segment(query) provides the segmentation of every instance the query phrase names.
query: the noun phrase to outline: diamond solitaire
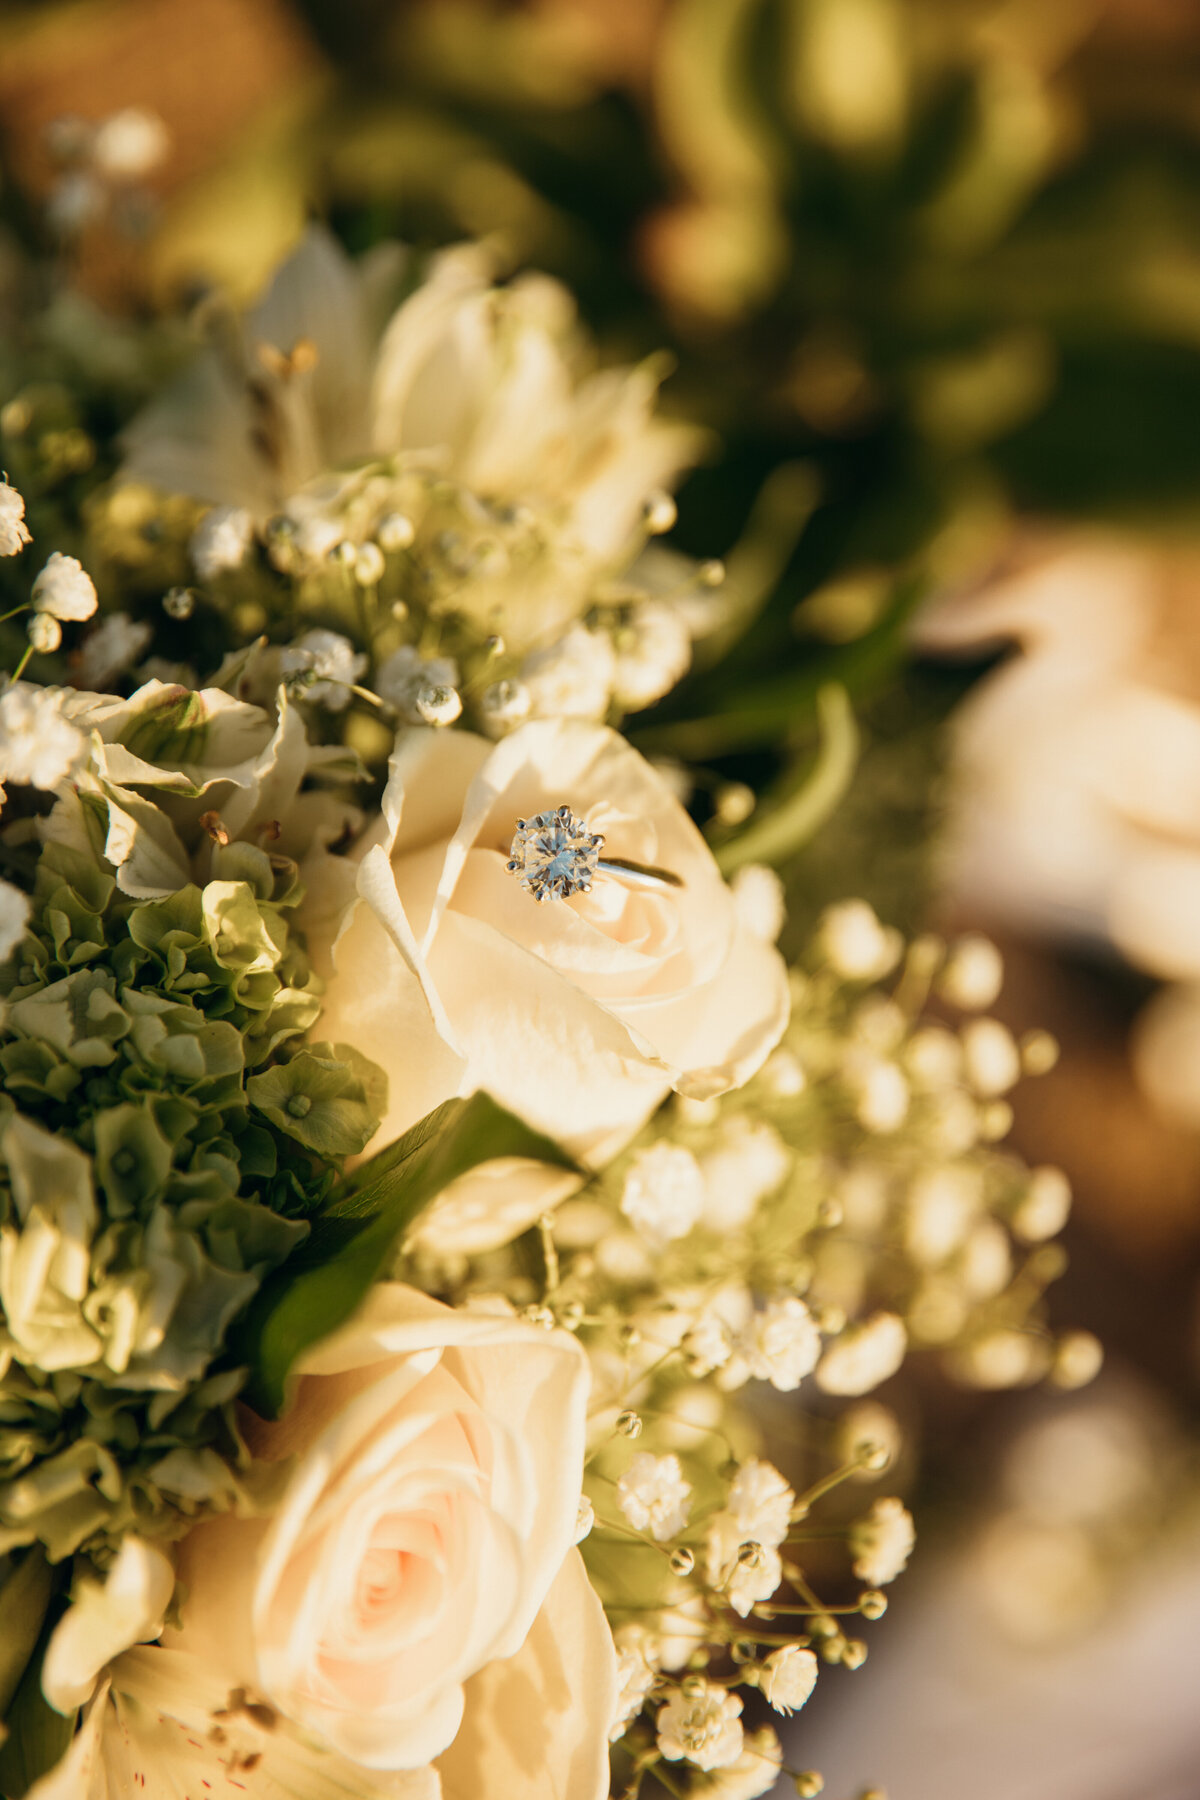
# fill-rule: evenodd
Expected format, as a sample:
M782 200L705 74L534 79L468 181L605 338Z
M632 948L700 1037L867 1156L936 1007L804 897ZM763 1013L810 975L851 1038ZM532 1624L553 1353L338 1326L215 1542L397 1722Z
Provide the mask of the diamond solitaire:
M566 804L527 819L519 819L509 852L508 871L518 876L522 887L539 902L589 892L596 874L617 876L632 884L655 888L683 886L681 879L673 872L616 858L600 859L604 836L589 831L585 823Z
M528 820L519 819L510 849L509 872L519 875L521 885L540 902L590 891L604 837L589 832L583 821L564 805L556 809L541 813Z

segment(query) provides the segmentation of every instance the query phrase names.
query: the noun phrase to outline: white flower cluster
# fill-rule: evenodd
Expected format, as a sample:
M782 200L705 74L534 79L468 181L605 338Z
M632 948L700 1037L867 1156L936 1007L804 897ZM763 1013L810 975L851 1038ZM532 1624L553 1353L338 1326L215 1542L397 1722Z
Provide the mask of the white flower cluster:
M896 1376L912 1349L934 1348L958 1378L981 1386L1048 1373L1063 1385L1096 1369L1092 1348L1066 1335L1056 1348L1015 1277L1018 1246L1040 1247L1065 1219L1070 1191L1056 1170L1027 1170L992 1147L1004 1121L995 1111L1019 1074L1048 1066L1045 1056L976 1011L955 1027L928 1018L927 998L977 1009L996 1000L1000 971L995 951L982 940L904 942L859 901L825 915L804 968L792 974L792 1025L757 1076L726 1101L678 1097L631 1148L541 1223L554 1271L550 1289L530 1292L527 1266L492 1250L478 1278L576 1331L589 1349L594 1385L587 1490L595 1518L585 1544L617 1628L619 1696L610 1731L619 1756L648 1769L657 1755L690 1796L766 1793L783 1766L777 1738L743 1731L741 1699L753 1687L784 1717L807 1703L822 1663L858 1669L868 1650L846 1620L875 1621L914 1547L914 1520L898 1494L856 1507L855 1492L900 1462L904 1441L895 1411L874 1395ZM752 1385L814 1399L814 1447L779 1464L759 1445L742 1392ZM805 1567L809 1539L840 1537L847 1593L826 1605ZM450 1290L473 1279L470 1263L433 1259L430 1278ZM799 1792L818 1793L819 1779L801 1772Z
M208 505L190 537L190 561L212 604L269 618L279 593L266 562L296 582L307 615L345 623L360 678L404 723L452 724L469 695L475 722L497 738L530 719L598 719L652 705L677 683L690 666L693 640L720 621L720 564L694 565L654 543L676 519L669 487L702 446L699 432L656 415L657 367L595 370L567 293L549 278L528 275L498 286L493 260L477 246L445 251L379 334L373 297L378 275L355 267L326 233L313 229L245 321L246 354L230 363L206 351L202 381L191 374L153 403L130 429L123 481L188 493ZM341 711L332 681L320 680L306 695L312 704ZM231 458L230 442L250 447Z

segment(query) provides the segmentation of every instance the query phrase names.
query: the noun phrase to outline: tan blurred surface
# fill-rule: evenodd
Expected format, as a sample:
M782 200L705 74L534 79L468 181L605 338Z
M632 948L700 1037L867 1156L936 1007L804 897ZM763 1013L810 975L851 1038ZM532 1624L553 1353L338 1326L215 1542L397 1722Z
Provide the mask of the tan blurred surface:
M10 168L29 194L44 202L58 172L46 140L47 126L67 115L96 121L132 105L149 109L161 116L172 137L169 155L147 184L154 197L168 202L212 174L238 139L254 131L287 96L320 73L319 56L285 0L96 0L83 0L75 7L32 7L6 22L0 70L0 127ZM96 298L119 305L141 296L144 249L102 222L85 230L78 251L83 283Z

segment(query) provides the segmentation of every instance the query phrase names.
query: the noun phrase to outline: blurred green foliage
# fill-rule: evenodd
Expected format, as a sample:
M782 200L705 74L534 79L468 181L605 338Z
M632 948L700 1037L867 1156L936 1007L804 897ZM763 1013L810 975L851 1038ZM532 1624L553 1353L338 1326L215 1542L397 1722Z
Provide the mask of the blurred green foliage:
M1145 18L1126 0L1082 0L1071 8L965 0L344 0L290 0L328 69L302 105L282 109L277 134L246 149L244 189L259 203L265 175L330 218L353 251L395 236L426 250L471 234L495 237L512 263L558 274L574 292L607 357L626 358L666 348L676 363L664 402L714 428L721 447L681 492L677 539L687 551L734 560L773 477L791 471L791 499L773 503L774 566L760 602L739 609L719 666L702 666L640 724L639 745L704 765L703 794L729 778L789 792L816 752L815 695L831 682L846 686L868 730L853 803L822 829L836 835L888 759L871 752L913 729L923 740L957 683L912 674L908 622L924 597L984 573L1019 513L1191 524L1200 477L1200 74L1200 32L1186 5ZM874 833L901 829L895 806L877 800ZM914 683L911 706L878 700Z
M316 174L325 205L355 247L392 234L429 245L485 229L499 234L514 258L561 274L613 356L669 347L678 364L666 400L717 428L722 452L683 489L678 536L689 551L728 554L772 470L799 462L811 472L817 496L797 517L774 590L718 668L700 669L646 719L638 742L753 784L792 783L815 749L814 696L828 681L844 682L864 714L868 743L851 801L823 831L825 862L844 866L865 814L873 854L897 885L886 909L911 916L924 865L911 851L917 820L895 798L894 770L920 780L922 822L933 816L936 720L963 683L907 673L908 619L927 593L985 570L1016 512L1135 519L1195 511L1200 443L1192 423L1200 393L1200 154L1186 104L1145 108L1144 92L1187 98L1178 45L1145 43L1123 104L1121 36L1105 38L1107 8L998 9L949 0L672 0L658 8L438 3L402 7L308 3L301 9L339 73Z

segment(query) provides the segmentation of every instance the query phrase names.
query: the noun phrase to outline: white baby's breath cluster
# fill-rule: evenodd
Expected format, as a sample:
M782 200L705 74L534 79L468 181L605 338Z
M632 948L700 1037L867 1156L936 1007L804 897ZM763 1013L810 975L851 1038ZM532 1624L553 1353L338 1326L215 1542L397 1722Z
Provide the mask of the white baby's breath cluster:
M46 130L46 146L57 168L47 205L48 223L59 238L69 245L88 228L110 221L129 236L140 236L154 217L147 183L166 162L172 145L169 130L161 117L150 109L132 104L96 121L72 115L55 118Z
M881 1616L914 1548L914 1518L900 1490L863 1502L863 1488L904 1477L904 1433L887 1389L913 1351L935 1352L955 1379L983 1387L1094 1374L1097 1362L1047 1331L1037 1297L1063 1265L1053 1238L1068 1215L1070 1190L1059 1170L1026 1168L1001 1149L1013 1083L1054 1061L1044 1036L1019 1041L985 1010L998 998L1003 972L995 947L981 938L903 940L859 900L827 911L792 979L792 1024L756 1078L725 1100L676 1099L627 1152L541 1223L544 1283L511 1251L428 1263L430 1284L460 1299L479 1287L579 1334L593 1362L592 1445L586 1484L594 1519L582 1548L617 1631L621 1693L612 1726L617 1791L632 1793L655 1766L681 1794L766 1794L784 1765L776 1733L743 1725L742 1700L753 1689L784 1718L809 1700L822 1664L857 1669L868 1655L862 1628ZM802 1446L765 1443L757 1415L773 1393L805 1416Z

